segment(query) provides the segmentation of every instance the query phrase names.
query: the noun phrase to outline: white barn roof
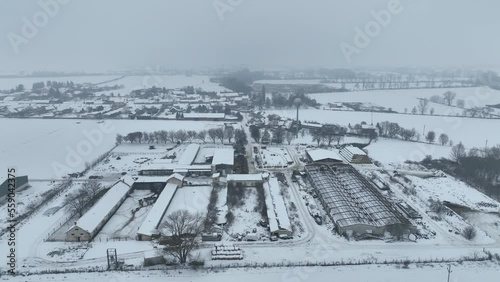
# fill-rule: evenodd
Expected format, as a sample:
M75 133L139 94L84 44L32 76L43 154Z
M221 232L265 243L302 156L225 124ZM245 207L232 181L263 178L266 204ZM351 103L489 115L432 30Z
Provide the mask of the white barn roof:
M335 151L328 150L322 149L315 149L313 150L307 150L307 153L313 161L319 161L327 159L331 159L341 161L343 161L343 158Z
M352 146L348 146L343 149L345 150L352 154L353 155L367 155L366 152L365 152L357 147Z
M176 191L178 186L176 184L169 183L165 187L153 206L149 212L146 218L139 229L138 234L144 235L151 236L158 233L157 228L165 213Z
M262 181L263 179L263 175L261 174L230 174L228 175L227 176L227 180L228 182L233 181Z
M120 180L113 185L98 201L94 206L90 209L77 221L76 226L77 226L91 234L92 234L106 216L110 214L114 207L118 204L119 200L125 196L130 190L134 181L131 177L125 177Z
M191 144L189 145L188 145L183 154L178 161L178 164L185 165L191 165L194 161L200 149L200 145L196 144Z
M234 149L232 148L225 148L223 149L219 149L215 150L212 163L214 165L221 165L219 164L228 165L234 165Z
M277 178L271 177L264 185L265 194L266 198L266 204L268 208L268 215L271 229L271 233L278 230L273 230L273 226L275 227L277 225L280 230L292 230L287 211L283 198L280 194L280 187ZM272 223L271 222L271 218L275 218L276 224ZM269 210L269 207L273 207L274 212ZM271 215L270 217L269 211Z

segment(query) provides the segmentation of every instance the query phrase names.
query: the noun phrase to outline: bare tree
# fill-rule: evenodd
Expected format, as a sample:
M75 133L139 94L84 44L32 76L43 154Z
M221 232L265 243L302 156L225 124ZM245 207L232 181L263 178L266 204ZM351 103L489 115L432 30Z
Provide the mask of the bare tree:
M443 145L445 145L449 142L449 138L447 134L441 133L443 134L440 134L439 138L439 142Z
M452 159L453 160L458 163L465 157L466 157L466 150L462 142L461 142L454 146L453 145L450 156Z
M443 93L443 98L446 102L448 106L451 106L452 103L456 97L456 93L451 91L445 91L447 92Z
M227 138L229 143L231 143L232 139L234 136L234 127L230 126L227 126L225 129L224 134L226 138Z
M215 134L216 138L220 140L223 145L224 141L225 136L223 128L216 128L215 130Z
M188 130L187 132L188 138L190 141L190 142L194 141L192 140L195 139L197 135L197 132L193 130Z
M178 130L175 134L175 135L180 142L183 143L189 138L187 132L184 130Z
M92 202L94 202L96 198L99 191L101 190L102 186L99 182L95 180L91 180L84 183L83 182L82 189L86 191L87 191L88 195Z
M210 139L212 139L214 144L215 144L217 137L216 129L214 128L212 128L208 130L208 135Z
M205 143L205 141L207 133L205 130L201 130L203 131L198 132L197 137L199 139Z
M164 249L166 253L171 255L178 259L181 264L184 264L187 260L191 252L200 246L197 236L201 234L203 227L204 219L201 213L192 214L187 210L179 210L169 214L160 226L162 232L166 237L166 245Z
M420 99L419 106L418 104L418 109L421 115L425 114L427 111L429 107L429 100L427 99Z
M82 217L84 212L85 208L89 202L90 199L88 191L84 189L80 189L67 195L63 202L63 204L66 208L71 214L77 213L79 217Z
M463 237L470 241L471 240L472 240L476 237L477 233L476 229L472 226L467 226L462 232Z

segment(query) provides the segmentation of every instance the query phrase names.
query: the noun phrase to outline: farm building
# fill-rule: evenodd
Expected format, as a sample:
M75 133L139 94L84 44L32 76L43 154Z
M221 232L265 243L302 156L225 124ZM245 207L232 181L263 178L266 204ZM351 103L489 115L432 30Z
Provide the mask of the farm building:
M227 181L228 185L232 184L233 185L239 185L247 187L255 187L257 184L261 184L265 182L269 178L269 174L267 173L260 173L256 174L229 174L227 177Z
M231 173L233 169L234 163L234 149L232 148L226 148L222 149L219 149L215 150L212 161L212 172L214 173L219 172L223 175L225 175Z
M347 162L357 164L370 164L372 163L366 152L365 152L357 147L352 146L348 146L343 148L340 152L340 154Z
M146 218L139 229L137 235L137 240L150 240L159 235L159 231L157 229L161 221L177 190L178 185L174 183L168 183L165 187L161 193L153 206L149 212Z
M265 199L266 204L267 208L267 214L269 222L270 231L272 235L283 235L292 236L291 224L289 220L288 213L283 199L280 193L280 186L277 178L271 177L268 181L264 183Z
M343 163L343 159L336 151L321 149L313 149L311 150L306 150L306 155L310 162L333 165L331 164L341 164Z
M215 121L221 121L225 120L225 113L184 113L183 115L183 119L188 120L196 120Z
M182 155L179 159L177 163L180 165L189 165L193 164L194 160L195 160L198 153L200 149L200 145L196 144L192 144L188 145Z
M117 182L82 216L66 233L66 241L71 241L75 242L84 241L91 241L95 236L111 217L124 201L132 189L134 181L130 176L128 176L121 179Z
M28 176L19 176L15 178L15 188L16 192L18 192L27 188L28 188L29 184ZM0 186L0 203L3 203L7 197L9 185L9 181L10 180L6 179L5 180Z
M184 176L177 173L167 176L140 176L136 178L133 187L134 189L143 190L150 190L154 192L159 192L164 188L167 183L174 183L178 185L178 186L182 186L184 178Z
M387 230L389 232L395 228L408 232L415 232L416 228L412 223L399 212L395 206L391 203L362 175L351 166L347 165L343 166L338 166L318 165L314 164L305 166L310 181L317 193L327 213L334 223L337 231L340 234L362 238L368 236L383 236Z
M195 174L200 175L205 175L209 176L212 175L211 165L187 165L169 164L153 163L141 167L139 171L139 175L144 176L166 176L171 175L177 173L183 175Z

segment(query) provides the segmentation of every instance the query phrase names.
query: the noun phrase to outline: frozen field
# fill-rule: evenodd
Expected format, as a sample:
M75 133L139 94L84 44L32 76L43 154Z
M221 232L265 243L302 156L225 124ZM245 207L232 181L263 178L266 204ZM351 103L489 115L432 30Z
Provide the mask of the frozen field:
M166 274L165 271L125 272L85 273L49 275L40 275L12 278L11 281L82 281L86 280L103 282L116 281L165 281L166 277L171 281L185 281L208 282L216 281L223 282L248 282L259 281L263 282L272 281L331 281L333 276L338 281L377 282L418 282L425 281L429 282L446 281L448 264L434 264L432 265L410 265L409 269L402 269L400 265L390 265L323 267L272 268L266 269L230 269L218 272L205 272L193 270L172 271ZM450 277L450 281L474 281L493 282L498 280L498 265L486 262L487 263L475 263L453 264L453 271Z
M500 144L500 135L495 129L500 128L500 119L492 120L451 117L428 116L399 114L373 113L373 124L385 121L397 122L401 126L409 129L415 128L421 135L425 127L426 132L433 130L438 134L442 132L446 133L455 144L462 141L467 148L484 146L487 139L489 144ZM301 121L317 121L323 123L337 123L346 126L349 124L353 125L364 121L371 124L372 114L368 112L345 112L311 109L300 110L299 117ZM270 114L277 114L283 117L296 118L296 110L272 110L265 113Z
M457 94L456 99L463 99L467 108L498 104L500 103L500 91L483 88L459 88L445 89L419 89L397 90L382 90L360 91L331 93L309 94L309 96L325 106L327 103L342 102L353 102L374 103L404 114L406 108L410 114L413 107L417 106L419 102L418 98L430 98L435 95L442 96L443 93L449 90ZM435 103L430 103L429 109L434 108L436 114L441 114L445 115L454 114L462 114L464 110Z
M152 75L136 76L128 76L116 81L102 84L103 86L107 85L112 86L117 84L125 86L124 88L114 92L116 93L127 94L134 90L149 88L153 86L170 89L181 88L187 86L192 86L195 88L201 88L205 91L230 91L216 83L210 82L210 77L206 76L192 76L174 75L170 76L151 74Z
M5 135L0 142L0 157L2 161L0 165L0 171L6 171L8 166L17 166L18 175L28 174L31 179L44 179L61 178L65 173L65 169L57 169L62 166L68 168L73 172L82 170L87 162L96 158L113 147L117 133L124 135L136 131L177 130L182 129L197 130L208 129L221 124L216 122L176 121L119 120L108 121L103 124L99 124L94 120L55 120L33 119L0 119L0 128ZM108 124L105 130L101 129Z
M63 82L71 81L76 84L85 83L98 83L111 80L120 77L120 75L105 75L101 76L80 76L58 77L35 77L13 78L0 78L0 90L9 90L16 87L17 85L22 84L25 86L25 89L31 89L33 84L34 83L43 81L45 83L50 80L50 81ZM112 83L111 81L110 85L120 84L118 83Z

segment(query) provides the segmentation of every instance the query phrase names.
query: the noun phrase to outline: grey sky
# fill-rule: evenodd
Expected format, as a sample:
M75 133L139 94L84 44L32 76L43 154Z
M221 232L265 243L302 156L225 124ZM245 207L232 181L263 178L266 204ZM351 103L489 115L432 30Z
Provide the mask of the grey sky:
M337 0L244 0L231 11L225 12L222 21L214 7L214 0L72 0L68 4L60 6L60 11L38 30L34 37L19 45L17 55L11 45L8 33L22 36L23 16L32 21L37 12L43 11L37 1L23 0L1 0L0 5L0 71L16 72L22 70L46 70L97 71L159 65L175 68L235 66L246 66L254 68L309 67L401 66L450 66L473 65L500 65L500 39L498 35L500 2L493 0L474 1L432 0L399 0L404 11L393 16L388 26L382 28L379 34L348 63L339 47L342 42L353 44L355 26L363 28L373 18L370 12L386 9L390 0L343 1ZM216 0L226 4L232 0Z

